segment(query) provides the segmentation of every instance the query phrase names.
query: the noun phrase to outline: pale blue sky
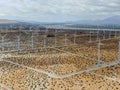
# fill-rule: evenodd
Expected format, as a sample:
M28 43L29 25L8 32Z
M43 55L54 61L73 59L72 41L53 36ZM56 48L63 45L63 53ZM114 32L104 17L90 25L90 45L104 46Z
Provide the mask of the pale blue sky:
M41 22L45 22L64 21L72 21L84 19L89 19L87 20L93 19L91 20L100 19L104 19L104 18L116 15L120 15L120 0L0 0L0 19L9 19L26 20L33 20Z

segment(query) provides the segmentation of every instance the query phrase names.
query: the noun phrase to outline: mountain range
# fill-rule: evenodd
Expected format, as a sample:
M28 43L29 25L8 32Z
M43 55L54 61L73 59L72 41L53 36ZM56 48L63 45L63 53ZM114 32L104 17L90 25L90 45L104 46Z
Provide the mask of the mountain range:
M52 24L50 23L55 24L85 24L94 25L98 25L111 24L120 25L120 17L118 14L117 16L113 16L102 20L85 20L71 21L62 22L58 23L54 22L49 23L45 22L44 23L42 22L36 22L32 21L34 22L31 21L27 22L29 21L24 21L24 22L29 23L35 23L36 25L36 23L40 24L38 23L43 24ZM0 24L4 24L17 23L21 23L22 22L23 23L23 21L11 20L4 19L0 19Z
M85 20L71 21L66 22L64 23L75 24L84 24L95 25L99 25L110 24L114 25L112 24L118 25L119 24L120 26L120 16L114 16L101 20Z

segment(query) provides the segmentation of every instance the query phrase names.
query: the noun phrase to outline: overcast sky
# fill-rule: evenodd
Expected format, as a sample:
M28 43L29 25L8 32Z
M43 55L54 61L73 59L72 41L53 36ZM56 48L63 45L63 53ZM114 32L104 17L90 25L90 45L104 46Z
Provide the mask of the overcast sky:
M3 19L9 19L26 20L31 20L43 22L49 22L58 21L56 22L63 21L72 21L84 19L88 20L93 19L91 20L101 19L116 15L120 15L120 0L0 0L0 18Z

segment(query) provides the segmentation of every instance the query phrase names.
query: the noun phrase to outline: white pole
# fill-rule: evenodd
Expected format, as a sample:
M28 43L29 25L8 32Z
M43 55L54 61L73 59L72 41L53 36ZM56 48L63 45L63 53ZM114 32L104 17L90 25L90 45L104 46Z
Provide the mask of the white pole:
M11 31L12 33L13 26L11 24Z
M32 31L32 27L29 27L29 31Z
M109 39L111 39L111 31L109 31Z
M119 48L118 52L119 50L118 55L118 61L120 64L120 39L119 41Z
M66 37L67 39L67 34L65 34L65 41L64 46L67 46Z
M117 36L117 32L115 30L115 39Z
M55 47L57 47L57 34L55 34Z
M31 48L34 49L34 36L32 31L31 42Z
M17 43L18 41L18 51L20 51L20 36L21 35L17 36L18 40Z
M97 31L97 40L98 42L99 35L99 31Z
M101 43L99 38L98 49L98 66L100 66L100 45Z
M74 37L74 45L76 45L76 32L75 30Z
M0 24L0 31L2 31L2 26Z
M55 30L55 47L57 47L57 30Z
M7 34L6 33L3 37L2 35L2 52L6 51L5 50L4 45L5 40L4 40Z
M46 48L46 38L47 38L45 34L44 37L44 44L43 42L44 46L43 44L44 48Z
M105 32L104 30L103 40L105 40Z
M2 36L2 52L4 52L4 36Z
M91 32L90 30L90 41L88 42L91 42L92 41Z

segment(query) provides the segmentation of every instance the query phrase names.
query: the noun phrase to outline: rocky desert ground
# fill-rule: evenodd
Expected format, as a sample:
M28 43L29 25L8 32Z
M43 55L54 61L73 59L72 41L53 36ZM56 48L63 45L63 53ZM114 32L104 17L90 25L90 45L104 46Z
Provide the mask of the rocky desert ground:
M92 38L93 42L89 42L89 35L85 34L80 35L76 34L76 44L72 42L74 42L73 35L68 35L67 33L67 37L65 41L64 35L62 36L57 37L57 42L56 42L58 47L54 47L55 45L55 37L47 37L47 39L43 37L43 35L38 36L40 35L34 37L34 39L37 43L35 41L34 47L36 48L33 50L28 50L31 46L27 45L22 45L24 44L28 44L31 39L30 35L26 36L22 33L21 40L21 48L28 49L26 50L6 53L7 52L1 52L0 71L0 90L119 90L120 88L120 65L118 61L118 55L119 39L112 36L111 35L112 39L105 40L101 40L100 62L101 66L99 67L97 66L98 60L98 41L96 41L96 36L92 34ZM9 37L10 40L14 40L16 38L13 38L14 34L12 33ZM48 47L41 48L44 46L45 42L40 40L44 40L45 39ZM12 47L9 47L10 49L6 46L4 46L4 49L10 51ZM19 44L14 42L15 45L12 48L17 49L16 45ZM24 40L26 37L26 41ZM108 36L105 37L108 38Z

